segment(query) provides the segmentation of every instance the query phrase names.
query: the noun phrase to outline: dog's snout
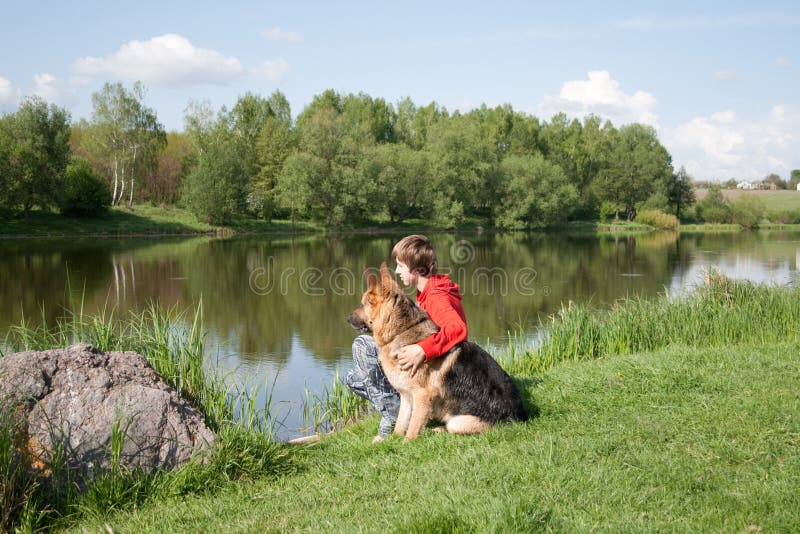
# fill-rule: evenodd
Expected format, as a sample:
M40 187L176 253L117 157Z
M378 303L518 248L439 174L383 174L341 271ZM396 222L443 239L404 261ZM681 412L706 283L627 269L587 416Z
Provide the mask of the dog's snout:
M358 314L359 309L357 309L348 316L347 321L354 329L360 333L370 333L371 329L367 322L363 319L359 313Z

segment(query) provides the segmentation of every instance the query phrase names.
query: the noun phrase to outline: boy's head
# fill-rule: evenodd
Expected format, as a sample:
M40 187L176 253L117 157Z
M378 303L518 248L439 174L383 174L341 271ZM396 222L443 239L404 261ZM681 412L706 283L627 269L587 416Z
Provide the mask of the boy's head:
M437 274L437 261L435 252L429 239L422 235L411 235L402 239L393 247L392 254L392 259L404 263L412 273L416 273L424 277L429 277Z

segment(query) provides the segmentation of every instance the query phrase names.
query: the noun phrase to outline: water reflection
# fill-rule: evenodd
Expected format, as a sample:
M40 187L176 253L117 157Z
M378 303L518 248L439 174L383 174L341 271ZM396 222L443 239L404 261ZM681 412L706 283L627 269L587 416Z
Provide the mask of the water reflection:
M344 236L265 236L224 239L93 239L62 241L0 240L0 333L24 317L56 321L71 298L83 298L85 311L116 308L121 315L128 309L141 309L153 300L163 306L191 307L202 299L209 344L224 362L244 377L278 377L273 394L280 401L300 402L306 384L312 391L328 380L334 368L347 369L353 333L344 319L358 302L365 285L362 276L364 266L376 267L390 256L391 247L402 235L352 235ZM462 289L470 336L480 343L502 344L510 331L533 332L540 318L557 310L566 301L590 301L599 307L631 294L653 296L665 289L679 291L698 281L701 270L713 265L728 276L783 284L797 281L800 268L800 232L770 232L680 236L669 232L632 236L578 236L543 234L431 234L442 272L449 272Z

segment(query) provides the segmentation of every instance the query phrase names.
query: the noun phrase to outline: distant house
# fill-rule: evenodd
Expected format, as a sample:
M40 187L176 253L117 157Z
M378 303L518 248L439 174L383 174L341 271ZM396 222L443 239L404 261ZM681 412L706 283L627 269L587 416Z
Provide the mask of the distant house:
M750 182L746 181L742 181L737 184L737 188L739 189L746 190L754 190L758 187L756 185Z

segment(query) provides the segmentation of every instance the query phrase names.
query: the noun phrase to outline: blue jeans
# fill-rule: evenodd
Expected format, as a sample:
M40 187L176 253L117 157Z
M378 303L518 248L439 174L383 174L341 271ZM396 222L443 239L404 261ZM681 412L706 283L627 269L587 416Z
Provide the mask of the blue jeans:
M378 357L378 348L374 338L368 335L361 335L355 338L352 347L354 366L347 374L345 381L349 388L356 394L363 398L367 399L381 416L378 435L386 437L391 433L396 422L400 404L400 397L397 391L391 386L382 369Z

